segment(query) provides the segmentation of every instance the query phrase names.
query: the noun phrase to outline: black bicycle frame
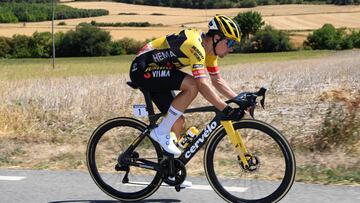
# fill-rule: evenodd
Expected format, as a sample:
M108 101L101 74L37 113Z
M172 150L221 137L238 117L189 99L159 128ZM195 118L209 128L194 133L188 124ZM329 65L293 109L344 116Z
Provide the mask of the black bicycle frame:
M202 107L187 109L184 113L207 112L213 112L217 114L211 121L193 141L186 148L183 152L178 159L185 165L189 162L194 155L205 145L210 135L214 130L220 126L220 122L222 114L213 106L205 106L207 107ZM150 131L150 129L154 127L154 125L149 125L148 129L139 136L129 147L124 154L130 154L145 137ZM137 160L143 163L142 164L136 163L132 163L129 165L155 170L159 170L158 164L150 161ZM160 118L162 114L153 114L153 118L152 122L156 122ZM163 154L168 154L165 150Z
M183 152L178 159L185 165L189 162L194 155L198 152L207 141L210 135L216 128L220 126L220 122L221 118L222 115L220 111L218 110L213 106L204 106L206 107L201 107L189 109L185 110L184 114L185 113L208 112L212 112L216 113L215 117L211 120L209 124L202 130L200 134L196 136L196 137L186 148ZM156 122L161 116L161 114L156 114L152 116L155 118L152 122ZM155 125L149 125L149 129L150 128ZM141 140L138 141L141 142Z
M202 131L190 144L183 152L178 159L185 165L189 162L194 155L198 152L207 141L210 135L220 124L222 113L213 106L207 106L201 107L188 109L183 113L207 112L212 112L216 113L215 117L211 121ZM154 111L153 106L149 92L140 89L144 96L148 113L149 113L148 117L150 123L146 131L141 134L139 138L136 139L126 151L124 154L129 154L132 152L151 130L157 126L156 124L157 120L163 115L161 113L155 114ZM146 168L146 165L150 166L150 169L157 170L159 168L154 166L157 164L145 161L145 165L141 164L136 164L132 163L131 165L133 165ZM138 88L135 83L130 82L126 82L129 86L135 89ZM168 153L164 151L165 155Z
M216 116L209 122L199 135L197 135L195 139L190 143L183 152L178 159L185 165L189 162L194 155L205 145L208 139L212 132L221 125L220 122L222 114L216 108L212 106L207 106L209 107L204 107L189 109L185 111L185 113L204 112L215 112Z

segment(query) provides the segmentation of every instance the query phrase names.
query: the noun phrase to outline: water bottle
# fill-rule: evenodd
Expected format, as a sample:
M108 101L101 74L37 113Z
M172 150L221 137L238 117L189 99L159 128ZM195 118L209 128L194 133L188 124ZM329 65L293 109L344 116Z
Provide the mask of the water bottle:
M178 143L178 141L177 137L175 133L171 131L170 133L170 137L171 137L175 145L176 144Z
M200 133L198 129L195 127L190 127L182 138L179 140L178 145L178 146L182 148L186 148L187 147L189 143L191 143L194 138Z

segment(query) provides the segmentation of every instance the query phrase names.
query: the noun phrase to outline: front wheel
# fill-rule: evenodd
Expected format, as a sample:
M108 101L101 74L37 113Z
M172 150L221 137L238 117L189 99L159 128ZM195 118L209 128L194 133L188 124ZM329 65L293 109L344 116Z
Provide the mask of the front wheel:
M209 181L214 190L225 200L229 202L277 202L284 197L291 187L295 178L295 158L290 146L284 136L278 131L270 125L260 121L244 119L233 124L235 130L240 133L249 152L247 157L251 167L246 167L241 161L235 149L226 133L225 129L222 129L212 136L205 151L204 162L206 174Z

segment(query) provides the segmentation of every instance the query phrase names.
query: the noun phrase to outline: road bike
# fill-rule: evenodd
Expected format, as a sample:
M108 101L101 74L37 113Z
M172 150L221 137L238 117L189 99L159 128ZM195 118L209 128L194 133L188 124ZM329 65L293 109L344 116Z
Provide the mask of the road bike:
M149 92L141 90L144 95L146 104L145 108L148 115L149 125L135 118L125 117L120 117L108 120L99 126L93 133L88 143L87 150L87 164L91 177L100 189L110 196L121 201L138 201L148 197L158 190L160 186L166 184L180 191L180 185L187 177L186 165L202 147L205 147L203 163L207 179L214 191L227 202L278 202L288 193L295 179L295 158L292 150L286 138L277 130L267 123L254 119L254 110L257 103L257 97L262 97L260 104L264 108L266 88L262 88L258 91L242 93L227 103L250 113L252 118L233 121L224 119L224 115L214 107L210 106L188 109L184 113L205 112L214 112L215 116L200 133L183 151L181 155L177 158L163 150L159 144L150 138L149 133L155 126L162 114L158 113L155 115ZM131 88L138 88L133 82L126 82Z

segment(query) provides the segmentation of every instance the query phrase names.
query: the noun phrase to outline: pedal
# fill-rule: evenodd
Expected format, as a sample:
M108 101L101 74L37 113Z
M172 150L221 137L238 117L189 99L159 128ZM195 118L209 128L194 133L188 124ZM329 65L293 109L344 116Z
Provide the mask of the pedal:
M129 170L129 166L119 166L119 164L116 164L115 166L115 170L118 171L128 171Z
M181 185L176 185L175 188L176 191L179 192L180 192L181 189L184 189L179 186Z
M129 183L129 180L128 175L130 170L126 171L126 173L124 177L123 178L122 183Z

